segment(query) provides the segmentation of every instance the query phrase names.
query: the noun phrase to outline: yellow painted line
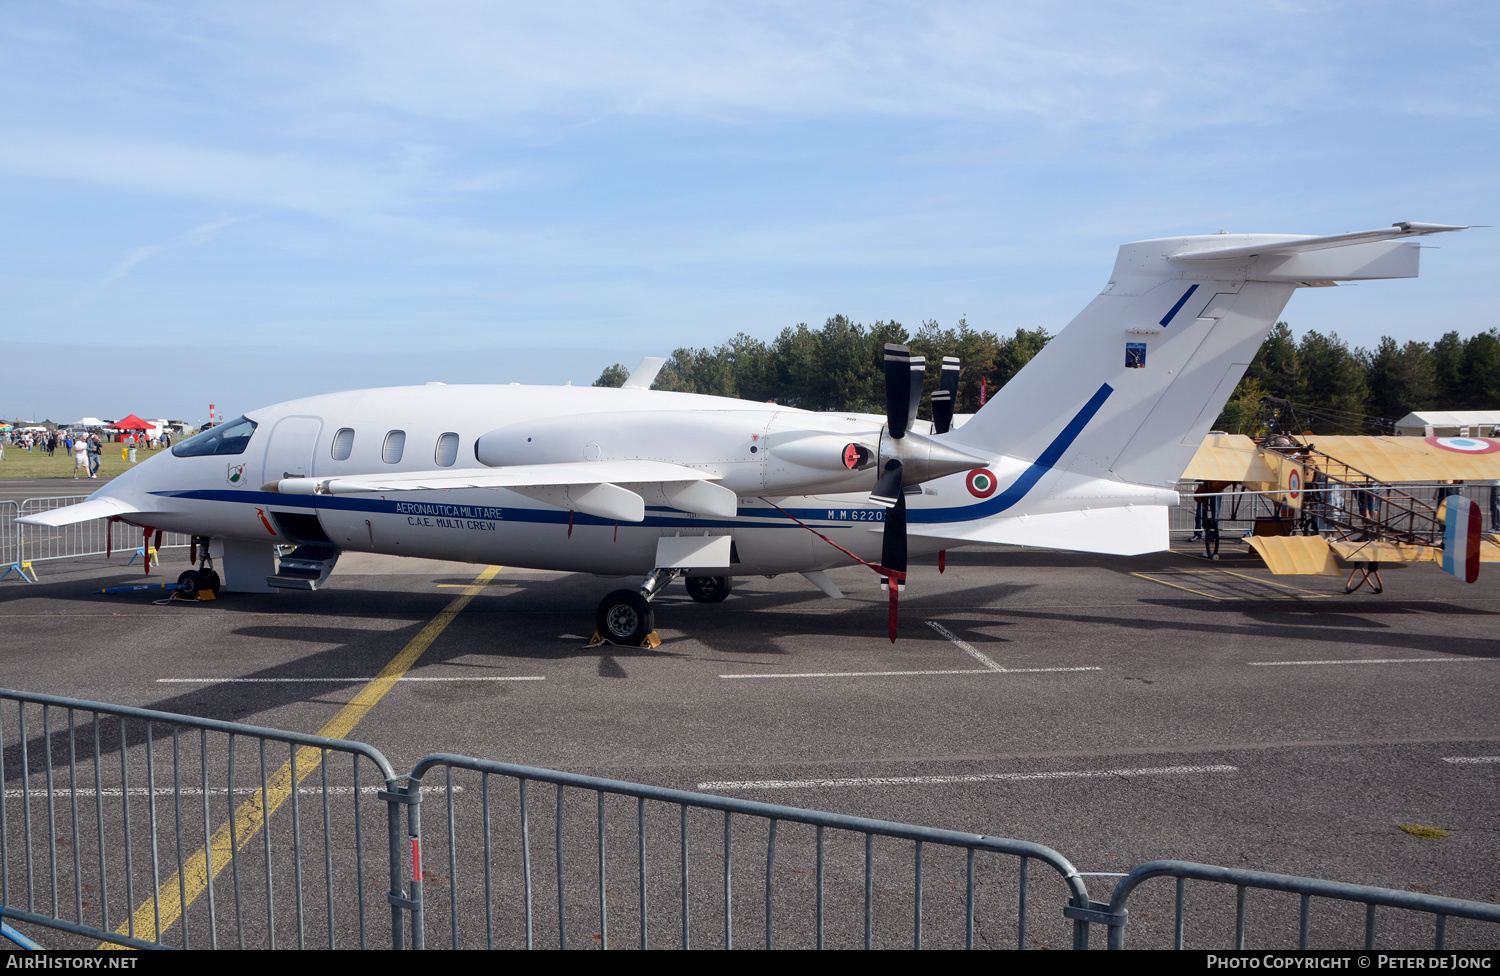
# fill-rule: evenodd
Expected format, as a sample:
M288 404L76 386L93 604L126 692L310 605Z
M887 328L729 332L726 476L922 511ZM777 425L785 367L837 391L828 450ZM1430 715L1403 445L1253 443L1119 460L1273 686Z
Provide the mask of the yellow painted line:
M322 749L304 745L296 754L296 774L294 782L291 759L269 778L264 797L260 789L234 812L234 834L238 846L232 845L230 823L224 823L213 835L207 848L201 848L184 864L182 875L187 898L183 901L177 873L164 883L155 897L144 902L133 915L133 928L136 933L152 932L159 916L162 931L166 931L206 889L211 876L208 867L211 852L214 878L229 864L234 852L246 845L306 777L320 766ZM315 734L323 738L345 738L362 719L381 700L453 620L502 568L490 565L431 621L328 723ZM128 934L129 922L115 929L117 934ZM100 949L116 945L105 941Z
M1329 594L1317 593L1270 580L1265 580L1247 576L1242 574L1227 570L1222 570L1221 572L1253 582L1268 586L1274 586L1304 595L1304 597L1321 598L1332 598Z
M466 589L480 584L463 584L437 583L436 586L440 588L454 588ZM496 586L514 586L515 584L511 582L496 582L483 585Z
M1134 571L1131 575L1153 582L1187 591L1219 601L1224 599L1202 591L1157 579L1144 573Z

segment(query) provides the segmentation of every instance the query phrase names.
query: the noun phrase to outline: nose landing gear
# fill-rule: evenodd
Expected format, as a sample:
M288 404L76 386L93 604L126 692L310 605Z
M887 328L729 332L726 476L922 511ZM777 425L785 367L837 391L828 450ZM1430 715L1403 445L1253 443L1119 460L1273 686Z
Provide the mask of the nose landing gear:
M186 571L179 576L177 594L179 598L187 600L215 599L221 585L219 574L213 568L213 562L209 544L210 540L206 537L194 537L192 545L194 550L199 557L199 569Z

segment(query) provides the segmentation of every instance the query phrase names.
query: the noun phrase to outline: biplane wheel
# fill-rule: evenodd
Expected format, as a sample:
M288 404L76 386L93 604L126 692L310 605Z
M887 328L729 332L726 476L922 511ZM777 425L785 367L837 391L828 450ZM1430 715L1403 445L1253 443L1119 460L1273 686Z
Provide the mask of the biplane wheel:
M596 624L598 633L612 643L620 645L639 646L654 629L654 615L649 602L636 591L622 589L611 592L600 603L596 612Z
M731 577L689 576L684 579L688 594L694 601L702 603L718 603L726 599L731 589Z

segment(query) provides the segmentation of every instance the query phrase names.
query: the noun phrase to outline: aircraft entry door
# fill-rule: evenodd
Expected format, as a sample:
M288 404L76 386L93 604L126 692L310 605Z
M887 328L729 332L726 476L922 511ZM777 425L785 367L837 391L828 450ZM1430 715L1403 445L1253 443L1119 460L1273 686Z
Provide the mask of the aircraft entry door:
M266 452L262 484L288 477L309 477L313 471L313 457L322 424L320 417L284 417L273 428Z

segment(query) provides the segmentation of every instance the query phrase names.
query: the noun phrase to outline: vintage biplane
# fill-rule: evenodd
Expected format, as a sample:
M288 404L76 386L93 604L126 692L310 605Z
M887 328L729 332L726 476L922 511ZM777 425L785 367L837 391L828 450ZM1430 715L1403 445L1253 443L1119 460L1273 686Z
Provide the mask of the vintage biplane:
M1351 593L1367 583L1376 593L1384 590L1379 571L1382 565L1431 562L1467 583L1476 580L1481 562L1500 562L1500 540L1494 530L1486 532L1480 504L1463 496L1461 484L1495 484L1500 477L1500 439L1483 437L1294 435L1277 434L1261 437L1216 432L1208 434L1183 476L1201 484L1193 494L1206 556L1217 559L1225 523L1250 525L1244 538L1274 574L1347 575L1345 591Z

